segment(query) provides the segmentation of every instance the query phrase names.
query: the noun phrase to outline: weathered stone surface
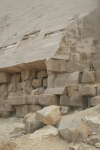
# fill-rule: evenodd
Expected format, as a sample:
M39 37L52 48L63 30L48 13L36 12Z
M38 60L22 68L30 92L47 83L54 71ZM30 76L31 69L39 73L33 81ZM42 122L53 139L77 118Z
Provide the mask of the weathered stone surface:
M81 95L78 90L78 86L69 86L67 87L68 95L69 96L81 96Z
M16 106L16 117L21 118L23 118L27 113L28 115L29 110L28 112L28 105L19 105L21 106Z
M63 95L61 96L60 97L60 105L63 106L69 106L69 97L67 95Z
M24 80L23 82L19 82L17 85L17 89L20 90L22 90L24 85Z
M21 96L22 95L22 91L19 91L15 92L10 92L9 91L8 98L13 97Z
M24 125L26 123L27 119L33 115L35 113L28 113L28 114L24 116L23 123Z
M41 78L46 78L47 76L47 71L45 70L43 70L37 73L37 77L38 79Z
M14 106L11 106L11 105L7 99L5 102L4 100L4 107L6 111L15 111L16 110Z
M48 125L44 127L43 128L36 131L32 134L31 133L30 139L36 141L43 140L45 138L52 138L57 136L58 135L58 131L54 126Z
M98 86L97 89L97 96L100 95L100 86Z
M41 87L37 88L31 91L31 95L40 95L45 93L45 88Z
M24 126L26 126L22 123L20 124L19 124L12 129L12 131L10 131L10 135L16 134L20 133L24 131Z
M88 100L87 99L82 97L83 96L71 96L69 99L69 106L72 107L81 107L86 108L88 105Z
M96 106L100 104L100 96L96 96L92 98L91 99L91 106Z
M32 133L37 130L43 127L43 123L35 119L35 114L32 115L26 120L25 125L25 129L27 133Z
M2 116L4 118L11 117L11 115L12 113L5 110L6 109L0 106L0 116Z
M7 138L5 142L5 140L0 141L0 150L14 150L13 146L13 142L12 144L11 140L7 140Z
M95 71L95 78L96 82L99 82L100 84L100 71Z
M86 118L82 118L82 120L86 125L92 133L94 132L99 134L100 136L100 118L96 117L84 117Z
M61 88L47 88L45 92L45 94L49 94L62 95L67 95L67 88L63 87Z
M3 84L2 86L1 84L1 92L3 96L7 96L8 94L8 85L7 84Z
M48 76L48 88L53 88L54 86L55 77L56 75L54 73L50 72Z
M100 142L100 136L98 135L94 135L90 136L87 140L87 144L94 145L99 142Z
M16 85L17 84L11 83L9 84L8 85L8 92L15 92L17 90Z
M43 87L47 87L48 85L48 78L47 78L43 80Z
M47 107L46 107L41 110L36 112L36 119L45 124L50 125L55 125L60 122L61 118L61 114L58 107L56 106L49 106Z
M46 61L47 70L53 72L67 72L67 61L62 59L54 59L52 58Z
M23 70L22 72L21 70L21 75L22 81L34 79L36 78L36 72L31 70Z
M89 133L89 129L87 127L81 120L77 119L76 119L72 117L73 118L67 118L67 119L65 118L61 120L60 124L59 129L58 129L62 137L68 141L70 142L74 141L72 142L79 142L85 140L86 140L87 136L88 138Z
M34 105L39 104L39 97L41 96L37 95L35 95L31 96L33 95L28 95L28 104L33 104Z
M37 88L35 87L41 87L42 85L43 79L33 79L33 81L32 83L33 87Z
M33 113L42 109L43 107L39 105L28 105L28 110L29 112L33 112Z
M11 81L12 83L16 84L20 81L21 75L19 74L14 74L13 76L12 74Z
M96 143L95 146L96 148L100 148L100 143Z
M28 104L28 96L26 95L27 96L23 96L11 97L8 99L10 104L13 105L21 105Z
M71 86L75 86L79 84L79 74L81 74L77 71L78 72L69 73L65 73L57 74L54 82L54 87L66 87L70 85Z
M84 83L95 83L94 71L87 71L83 72L83 73L81 82Z
M10 83L11 75L6 72L0 72L0 84Z
M70 113L71 109L70 107L62 106L60 106L60 109L61 115L66 115Z
M32 88L32 84L30 80L26 81L23 83L23 95L30 95L31 93Z
M67 71L70 72L78 71L82 72L86 70L90 70L90 61L86 60L84 61L69 61L67 64Z
M51 94L42 94L44 95L40 95L39 100L39 104L44 106L53 105L58 105L58 101L59 99L57 98L59 97Z
M84 96L95 96L96 94L96 89L94 85L86 85L82 86L79 86L79 93Z
M95 60L97 61L93 61L93 66L94 70L98 70L96 71L100 70L100 60Z

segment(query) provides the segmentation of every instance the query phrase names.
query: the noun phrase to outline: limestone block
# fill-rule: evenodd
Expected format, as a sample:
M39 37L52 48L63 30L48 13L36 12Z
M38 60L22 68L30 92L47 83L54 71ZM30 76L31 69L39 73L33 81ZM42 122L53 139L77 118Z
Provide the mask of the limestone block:
M85 85L83 86L79 86L79 93L84 96L95 96L96 94L96 90L95 86L91 85Z
M28 113L28 114L24 116L23 123L24 124L25 124L28 118L34 114L35 113Z
M27 96L22 96L12 97L8 98L10 104L13 105L21 105L28 104L28 96L26 95Z
M85 124L79 119L76 119L72 117L68 117L70 118L65 119L67 118L62 119L60 123L59 129L58 129L60 133L61 136L65 139L70 142L80 142L87 139L87 138L89 134L89 130Z
M77 71L84 72L86 70L90 70L90 61L88 60L84 60L86 61L69 61L67 64L67 71L69 72L73 72Z
M28 108L29 112L33 112L33 113L38 111L42 109L43 107L39 105L28 105Z
M27 113L28 115L29 110L28 112L28 105L19 105L21 106L16 106L16 117L21 118L23 118Z
M15 92L10 92L9 91L8 98L13 97L21 96L22 95L22 91L19 91Z
M82 97L83 96L71 96L69 99L69 106L72 107L79 107L86 108L88 105L88 100L87 99Z
M16 110L14 106L11 106L11 105L7 99L5 102L4 100L4 106L5 110L9 112L10 111L15 111Z
M22 69L21 74L22 81L34 79L36 78L36 72L31 70L23 70Z
M95 71L95 80L96 82L100 82L100 71Z
M67 72L67 61L62 59L54 59L52 58L46 61L47 70L53 72Z
M37 79L42 78L46 78L47 76L47 71L45 70L41 70L43 71L39 71L37 74Z
M4 118L11 117L11 115L12 113L5 110L6 109L2 107L1 109L0 107L0 116L2 116Z
M28 95L28 104L33 104L34 105L39 104L39 95Z
M43 87L47 87L48 85L48 78L47 78L43 80Z
M100 60L100 54L94 54L96 53L92 54L92 60L95 61Z
M0 102L4 107L4 103L7 99L7 97L3 96L1 96L0 101Z
M11 79L11 83L17 84L20 80L21 76L20 74L16 74L12 75Z
M27 133L32 133L39 129L43 127L43 123L35 119L35 113L28 118L27 119L25 123L25 129Z
M70 113L71 109L70 107L62 106L60 106L60 109L61 115L66 115Z
M20 90L22 90L24 85L24 80L23 82L19 82L17 85L17 89Z
M97 89L97 96L100 95L100 86L98 86Z
M55 75L54 73L50 73L48 76L48 88L53 88L54 87Z
M17 89L16 84L12 83L11 83L9 84L8 85L8 92L15 92Z
M59 98L58 97L58 96L50 94L42 94L41 96L40 94L39 100L39 104L44 106L53 105L58 105Z
M45 88L41 87L37 88L31 91L31 95L40 95L45 93Z
M60 95L67 95L67 88L63 87L61 88L47 88L45 92L45 94L49 94Z
M78 86L68 86L67 88L68 94L68 96L71 96L69 97L74 96L81 96L78 90Z
M32 88L32 84L30 80L28 80L24 82L23 85L23 95L30 95Z
M61 96L60 97L60 105L63 106L69 106L69 97L67 95L63 95Z
M43 79L33 79L32 85L34 85L32 86L36 88L37 87L42 87L42 85Z
M6 84L10 83L11 75L6 72L0 72L0 84L3 84L8 83Z
M96 106L100 104L100 96L96 96L92 98L91 99L91 106Z
M95 60L97 61L93 61L93 66L94 70L98 70L96 71L100 70L100 60Z
M1 92L3 96L7 96L8 92L8 85L7 84L3 84L2 86L1 84Z
M81 83L95 83L95 80L94 71L87 71L83 72Z
M58 107L56 106L50 106L46 107L41 110L36 112L36 120L37 120L45 124L50 125L55 125L60 122L61 118L61 114Z
M80 72L76 71L78 72L69 73L65 73L57 74L56 75L54 83L54 87L68 87L70 85L71 86L75 86L79 84L79 78Z

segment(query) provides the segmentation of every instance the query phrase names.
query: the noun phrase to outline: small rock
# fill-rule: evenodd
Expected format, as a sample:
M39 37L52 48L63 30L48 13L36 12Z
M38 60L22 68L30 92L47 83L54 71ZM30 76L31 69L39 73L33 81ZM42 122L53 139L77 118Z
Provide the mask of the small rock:
M95 146L96 148L100 148L100 143L96 143Z

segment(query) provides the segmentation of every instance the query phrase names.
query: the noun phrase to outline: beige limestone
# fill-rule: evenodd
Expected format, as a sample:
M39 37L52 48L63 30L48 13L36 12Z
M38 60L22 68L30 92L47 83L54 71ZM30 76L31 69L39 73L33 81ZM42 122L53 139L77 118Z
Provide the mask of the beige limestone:
M94 71L87 71L83 72L81 83L95 83L95 80Z
M23 85L23 95L30 95L31 93L32 88L32 84L30 80L28 80L24 82Z
M39 104L44 106L53 105L58 105L59 100L58 96L51 94L43 94L39 96Z
M95 60L97 61L93 61L93 66L94 70L95 70L99 71L100 69L100 60Z
M13 76L12 74L11 81L12 83L16 84L20 81L21 75L19 74L14 74Z
M48 85L48 78L47 78L43 80L43 87L47 87Z
M63 88L47 88L45 92L45 94L49 94L60 95L67 95L67 88L61 87Z
M12 97L8 98L9 103L12 105L21 105L28 104L28 96L26 95L27 96L22 96Z
M100 84L100 71L95 71L95 78L96 82L99 82Z
M4 102L4 107L6 111L16 111L15 107L13 105L12 107L8 100L7 100L5 101Z
M60 106L60 109L61 115L67 115L71 112L71 108L69 107L64 106Z
M16 106L16 117L21 118L23 118L27 113L28 115L29 110L28 112L28 105L18 105L20 106Z
M10 83L11 77L11 75L6 72L0 72L0 84L5 84L6 82L6 84Z
M16 85L15 83L11 83L9 84L8 85L8 92L15 92L17 90Z
M56 106L50 106L46 107L41 110L36 112L36 120L37 120L45 124L50 125L55 125L60 122L61 118L61 114L58 107Z
M42 109L43 107L39 105L28 105L28 108L29 112L33 112L33 113L38 111Z
M41 87L42 85L43 79L33 79L33 81L32 83L33 87L37 88L35 87Z
M37 88L31 91L31 95L40 95L45 93L45 88L41 87Z
M23 70L22 69L21 74L22 81L34 79L36 78L36 72L31 70Z
M83 86L79 86L79 93L84 96L96 96L96 89L94 85L85 85Z
M47 76L47 71L45 70L43 70L37 73L37 78L46 78Z
M91 106L96 106L100 104L100 96L96 96L92 98L91 99Z
M48 78L48 88L53 88L54 87L55 75L54 73L49 73Z
M69 106L69 97L67 95L63 95L61 96L60 97L60 105L63 106Z
M39 97L41 96L37 95L32 95L34 96L31 95L26 96L28 97L28 104L33 104L34 105L39 104Z
M67 87L68 95L69 96L81 96L78 90L78 86L69 86Z

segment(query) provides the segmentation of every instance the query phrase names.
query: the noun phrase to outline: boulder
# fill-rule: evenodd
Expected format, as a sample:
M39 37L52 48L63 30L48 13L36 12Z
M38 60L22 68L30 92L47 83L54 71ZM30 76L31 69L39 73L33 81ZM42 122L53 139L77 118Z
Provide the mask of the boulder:
M42 87L42 85L43 79L33 79L33 82L32 83L33 87L37 88L38 87Z
M17 84L20 80L21 76L20 74L16 74L12 75L11 79L11 83Z
M95 83L95 80L94 71L87 71L83 72L81 83Z
M47 71L45 70L41 70L43 71L39 71L37 74L37 79L42 78L46 78L47 76Z
M62 95L67 95L67 89L64 87L59 88L61 87L57 88L47 88L45 92L45 94L49 94Z
M70 113L71 109L70 107L62 106L60 106L60 109L61 115L68 115Z
M21 90L23 90L24 82L23 80L23 82L19 82L17 85L17 89L20 91Z
M32 134L31 133L30 139L34 141L37 141L42 140L46 138L52 138L58 136L58 131L54 126L48 125L46 126L43 127L43 128L36 131Z
M96 143L95 146L96 148L100 148L100 142L98 143Z
M39 104L44 106L53 105L58 105L58 99L59 101L58 96L50 94L43 94L39 96Z
M96 89L94 85L86 85L82 86L79 86L79 93L84 96L95 96L96 94Z
M6 72L0 72L0 84L6 84L4 83L9 84L11 79L11 75Z
M96 97L92 97L91 100L91 106L96 106L100 104L100 96L94 96Z
M48 78L47 78L43 80L43 87L47 87L48 85Z
M40 95L45 93L45 88L41 87L37 88L31 91L31 95Z
M28 113L28 114L24 116L23 123L24 125L26 123L27 119L33 115L35 114L33 113Z
M46 107L41 110L36 112L36 119L45 124L50 125L55 125L60 122L61 118L61 114L58 107L56 106L52 106L54 105Z
M35 119L35 114L32 115L28 118L27 119L25 123L25 128L23 129L25 129L27 133L32 133L39 129L43 127L43 123Z
M61 136L65 139L70 142L80 142L87 139L87 138L89 134L89 130L85 124L79 119L76 119L72 117L70 117L68 118L67 116L67 119L65 118L61 120L60 125L58 129L60 133Z
M69 97L67 95L63 95L61 96L60 97L60 105L63 106L69 106Z
M22 124L19 124L12 129L12 131L10 131L10 135L16 134L20 133L24 131L24 127L25 125L21 123Z

